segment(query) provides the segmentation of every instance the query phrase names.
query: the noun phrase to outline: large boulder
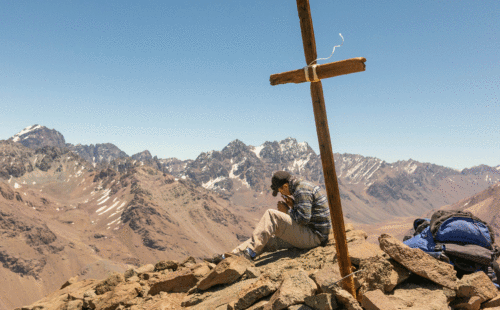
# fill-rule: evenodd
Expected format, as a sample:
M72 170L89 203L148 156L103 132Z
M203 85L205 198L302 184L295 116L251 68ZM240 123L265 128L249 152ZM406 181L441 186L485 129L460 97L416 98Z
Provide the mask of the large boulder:
M317 290L317 285L308 275L304 270L293 270L286 272L283 276L283 281L281 285L271 298L269 302L264 306L264 309L269 310L280 310L296 304L304 303L305 298L314 295Z
M212 310L221 308L226 310L230 303L238 299L238 293L253 283L258 279L246 279L248 280L243 280L224 287L225 286L214 287L202 292L189 295L181 302L182 307L188 307L189 310Z
M458 279L457 279L455 270L452 265L438 260L419 249L414 249L409 247L389 234L382 234L379 238L380 248L396 261L412 272L420 276L428 279L438 284L452 289L456 289Z
M153 296L162 292L186 292L197 284L198 280L195 275L192 271L188 269L189 270L181 270L173 272L168 273L163 275L159 275L158 278L155 278L150 281L150 289L148 294Z
M428 310L441 310L448 309L449 299L447 295L449 289L443 287L428 280L415 276L407 281L397 286L397 288L391 292L391 294L386 295L397 309Z
M321 293L316 295L307 297L305 299L305 304L311 308L317 310L330 310L337 309L337 305L336 300L335 298L332 298L332 294L328 293Z
M238 294L238 299L228 305L228 310L241 310L246 309L252 305L257 301L273 293L277 290L281 283L281 279L280 274L276 273L265 273L258 278L256 282L241 290Z
M252 262L245 258L240 256L232 256L225 259L218 264L207 276L200 280L196 288L200 290L205 290L215 285L232 283L239 279L244 273L248 267L254 266Z
M381 256L383 253L378 246L372 243L367 242L363 240L364 241L358 242L348 243L348 251L350 259L352 264L357 266L360 265L361 261L378 255Z
M332 293L334 288L338 286L337 282L342 278L339 269L338 264L326 264L323 268L316 271L309 276L314 280L318 287L320 292L325 293Z
M457 296L460 297L471 297L476 296L480 297L482 303L483 302L492 299L498 295L498 290L490 279L484 272L481 271L466 275L465 274L462 278L458 283Z
M360 283L364 288L364 290L373 290L380 289L386 292L390 292L399 284L406 280L410 275L409 271L397 262L391 259L387 259L381 256L375 256L361 261L360 268L361 272L357 274Z
M98 309L115 309L121 304L123 304L137 297L142 290L142 288L140 284L136 282L134 283L124 283L122 282L115 287L110 291L108 291L103 294L99 295L93 299L89 300L88 303L84 304L85 308Z

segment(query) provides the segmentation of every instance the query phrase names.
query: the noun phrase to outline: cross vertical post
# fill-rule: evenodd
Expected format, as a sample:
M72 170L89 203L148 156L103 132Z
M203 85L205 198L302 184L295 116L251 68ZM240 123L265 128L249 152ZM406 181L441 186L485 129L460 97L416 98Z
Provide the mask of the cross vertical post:
M290 83L295 83L310 82L310 88L316 127L325 182L326 189L335 241L338 258L339 269L342 277L346 277L352 272L346 239L345 228L338 183L335 168L330 135L322 86L321 79L340 75L363 71L365 70L365 58L355 58L324 65L319 65L313 68L314 81L309 81L310 69L309 65L313 64L317 58L316 46L309 2L309 0L296 0L301 29L304 52L307 66L304 70L298 70L277 74L271 75L270 79L271 85ZM343 280L343 287L355 297L356 295L353 276L350 276Z

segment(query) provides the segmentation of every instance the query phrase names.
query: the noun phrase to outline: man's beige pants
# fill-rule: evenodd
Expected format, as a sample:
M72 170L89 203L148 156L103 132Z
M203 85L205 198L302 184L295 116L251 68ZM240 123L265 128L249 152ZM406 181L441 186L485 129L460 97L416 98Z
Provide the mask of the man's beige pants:
M259 255L268 241L273 235L284 240L293 246L306 249L315 247L321 244L320 237L309 228L299 224L293 220L289 215L280 211L272 209L268 209L259 222L253 232L252 237L241 244L231 252L235 254L244 250L248 247Z

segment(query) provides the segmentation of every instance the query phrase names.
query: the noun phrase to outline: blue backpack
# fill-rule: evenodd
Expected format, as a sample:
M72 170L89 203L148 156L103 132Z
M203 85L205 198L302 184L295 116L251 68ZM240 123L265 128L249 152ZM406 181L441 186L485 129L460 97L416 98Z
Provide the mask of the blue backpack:
M494 243L494 234L491 226L486 223L469 212L459 211L441 211L434 212L431 219L424 218L416 219L413 225L413 231L404 238L404 243L412 248L419 248L437 259L444 261L453 265L457 271L457 277L478 271L484 271L499 288L497 279L500 279L500 266L495 262L500 253L499 249Z

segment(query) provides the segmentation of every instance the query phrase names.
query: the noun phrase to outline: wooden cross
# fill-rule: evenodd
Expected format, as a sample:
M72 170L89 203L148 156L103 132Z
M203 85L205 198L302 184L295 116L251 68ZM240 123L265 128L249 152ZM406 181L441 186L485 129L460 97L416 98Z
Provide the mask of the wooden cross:
M337 252L341 276L345 277L352 272L347 246L345 229L338 184L335 168L330 136L322 87L321 79L357 72L365 71L365 58L355 58L322 65L317 65L314 69L310 64L314 63L317 58L316 46L310 9L309 0L297 0L297 6L301 29L303 44L307 68L271 75L270 80L271 85L275 85L289 83L299 83L311 81L310 86L315 120L324 175L325 182ZM343 282L344 288L356 297L353 276L346 278Z

